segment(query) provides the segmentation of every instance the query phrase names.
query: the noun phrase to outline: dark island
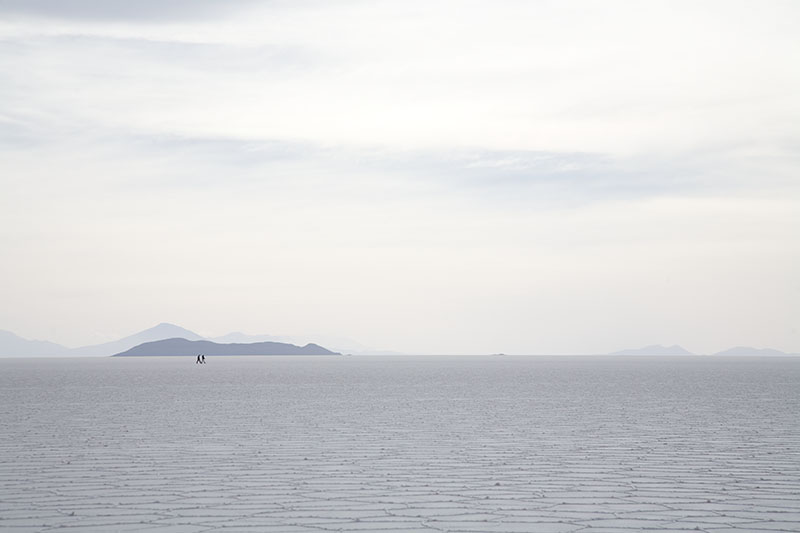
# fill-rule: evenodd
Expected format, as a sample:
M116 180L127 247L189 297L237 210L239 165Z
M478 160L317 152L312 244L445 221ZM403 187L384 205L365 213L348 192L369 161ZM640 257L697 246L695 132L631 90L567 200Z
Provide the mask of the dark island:
M222 344L203 340L190 341L182 338L172 338L156 341L143 343L128 350L114 355L114 357L123 356L195 356L202 353L208 356L245 355L342 355L310 342L302 347L291 344L275 342L239 343Z

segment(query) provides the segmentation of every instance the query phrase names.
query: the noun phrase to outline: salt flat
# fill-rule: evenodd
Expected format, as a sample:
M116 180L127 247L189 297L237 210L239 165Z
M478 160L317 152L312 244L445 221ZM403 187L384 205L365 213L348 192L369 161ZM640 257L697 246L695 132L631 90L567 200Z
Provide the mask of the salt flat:
M572 532L695 531L800 531L800 358L450 357L218 357L203 366L188 358L0 359L0 531L9 531L325 532L330 531Z

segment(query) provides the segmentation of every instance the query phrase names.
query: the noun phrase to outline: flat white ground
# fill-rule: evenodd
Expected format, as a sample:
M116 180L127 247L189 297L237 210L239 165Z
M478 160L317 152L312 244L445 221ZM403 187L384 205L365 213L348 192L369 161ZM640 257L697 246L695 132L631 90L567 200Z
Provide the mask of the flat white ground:
M203 365L177 358L0 359L0 531L326 532L331 531L573 532L698 531L800 531L800 358L490 357L443 358L315 357L215 357Z

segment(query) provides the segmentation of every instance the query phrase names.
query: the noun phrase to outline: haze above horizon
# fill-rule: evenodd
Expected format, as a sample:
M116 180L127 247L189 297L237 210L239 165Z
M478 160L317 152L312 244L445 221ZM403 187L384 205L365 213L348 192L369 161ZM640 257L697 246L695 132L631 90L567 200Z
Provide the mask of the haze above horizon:
M0 296L0 329L75 347L111 341L165 319L217 337L232 331L349 337L376 348L412 353L607 353L625 347L678 343L702 354L741 344L800 353L800 35L800 4L789 2L532 2L372 1L321 2L189 1L0 0Z

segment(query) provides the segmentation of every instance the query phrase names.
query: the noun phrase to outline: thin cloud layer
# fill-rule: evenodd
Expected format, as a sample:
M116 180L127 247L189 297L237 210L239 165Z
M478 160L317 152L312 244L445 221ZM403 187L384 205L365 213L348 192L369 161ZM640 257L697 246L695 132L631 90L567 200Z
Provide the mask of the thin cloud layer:
M242 7L254 4L254 0L226 0L222 2L215 0L139 0L130 2L118 0L0 0L0 12L12 15L25 15L38 17L104 21L109 20L152 23L166 20L206 18L232 12Z

